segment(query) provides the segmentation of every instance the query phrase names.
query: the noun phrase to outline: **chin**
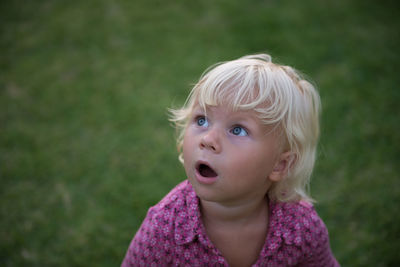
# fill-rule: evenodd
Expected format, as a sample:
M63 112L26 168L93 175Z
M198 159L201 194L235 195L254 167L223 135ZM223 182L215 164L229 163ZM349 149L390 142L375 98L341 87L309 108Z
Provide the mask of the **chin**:
M208 201L212 201L216 200L215 192L212 192L213 190L199 183L193 179L189 179L191 178L188 179L194 190L198 198L199 198L202 200Z

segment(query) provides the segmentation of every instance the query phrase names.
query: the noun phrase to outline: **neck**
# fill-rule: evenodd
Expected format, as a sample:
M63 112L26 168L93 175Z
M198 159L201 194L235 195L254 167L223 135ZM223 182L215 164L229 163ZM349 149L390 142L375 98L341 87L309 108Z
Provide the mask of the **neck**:
M237 226L241 227L250 224L255 221L266 220L268 219L268 203L267 196L257 201L247 202L239 204L233 205L226 205L221 203L205 201L206 200L200 200L201 206L201 210L204 223L206 226L210 223L214 224L220 224L226 226Z

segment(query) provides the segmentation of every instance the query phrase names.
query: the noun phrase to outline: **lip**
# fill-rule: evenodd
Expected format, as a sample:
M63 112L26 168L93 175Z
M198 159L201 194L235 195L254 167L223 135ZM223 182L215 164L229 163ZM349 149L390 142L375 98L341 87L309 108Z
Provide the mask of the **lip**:
M195 175L196 179L199 183L208 185L212 184L216 182L219 176L218 175L214 177L205 177L200 174L197 167L198 166L201 164L204 164L209 166L214 169L208 162L204 161L197 161L195 167Z

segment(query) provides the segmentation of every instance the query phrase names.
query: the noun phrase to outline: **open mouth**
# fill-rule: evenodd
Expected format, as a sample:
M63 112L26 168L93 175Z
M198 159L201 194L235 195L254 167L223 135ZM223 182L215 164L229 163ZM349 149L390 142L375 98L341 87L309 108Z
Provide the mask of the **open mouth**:
M216 177L217 175L217 174L211 167L206 164L205 164L202 163L197 166L197 169L200 175L202 175L204 177L208 177L208 178L212 177Z

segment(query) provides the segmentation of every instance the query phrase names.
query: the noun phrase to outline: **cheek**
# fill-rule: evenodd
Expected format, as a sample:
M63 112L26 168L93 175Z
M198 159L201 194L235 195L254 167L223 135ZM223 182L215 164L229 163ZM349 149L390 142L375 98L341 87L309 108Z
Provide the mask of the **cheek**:
M182 151L184 160L188 159L189 161L191 154L190 152L193 151L193 142L191 142L191 138L189 137L187 133L185 133L182 146Z
M182 155L183 157L185 163L186 161L187 157L187 153L188 149L187 146L187 142L183 141L182 148Z
M243 151L237 156L235 160L232 164L235 167L233 171L239 174L253 176L257 179L259 177L268 177L272 170L274 165L274 159L269 155L268 155L253 150L247 153Z

